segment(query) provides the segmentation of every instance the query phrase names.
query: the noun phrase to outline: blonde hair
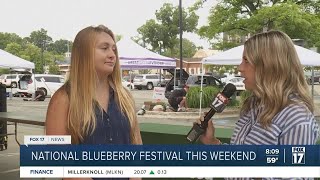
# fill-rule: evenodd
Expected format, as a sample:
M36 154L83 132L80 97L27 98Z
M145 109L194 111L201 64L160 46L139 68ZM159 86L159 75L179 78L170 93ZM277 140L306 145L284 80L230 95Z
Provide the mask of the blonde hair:
M73 144L78 144L87 136L93 133L93 132L96 127L95 105L97 104L95 91L98 79L94 64L95 50L94 51L97 41L97 35L101 33L106 33L111 36L115 42L115 38L113 32L103 25L95 27L90 26L82 30L77 34L73 44L71 58L71 65L69 78L64 87L69 95L68 127L68 130L71 135ZM141 142L137 119L135 112L134 103L133 99L130 93L122 86L118 53L117 49L115 52L116 56L116 63L113 72L108 78L110 84L114 90L114 96L119 108L129 119L131 129L130 134L132 144L140 144Z
M292 41L287 34L280 31L270 31L264 33L256 34L247 40L244 45L244 55L255 68L256 89L252 90L252 95L245 101L240 113L246 113L250 110L252 102L255 102L255 106L263 105L263 107L258 116L259 121L265 128L269 126L274 116L289 104L303 102L312 113L314 108L313 102L308 90L308 86L304 74L303 69ZM299 102L294 102L288 99L289 94L294 94L298 95Z

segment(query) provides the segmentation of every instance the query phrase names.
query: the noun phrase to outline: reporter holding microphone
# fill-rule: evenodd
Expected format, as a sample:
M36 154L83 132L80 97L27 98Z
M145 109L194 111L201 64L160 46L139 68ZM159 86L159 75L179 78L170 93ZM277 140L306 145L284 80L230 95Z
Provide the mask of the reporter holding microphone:
M232 135L230 144L241 145L315 145L319 137L319 127L313 115L314 107L313 101L309 92L307 83L305 79L303 69L292 41L285 33L278 31L270 31L254 35L245 42L242 62L238 68L241 73L241 76L245 78L244 82L246 90L251 91L251 96L246 99L240 111L240 119L236 122L236 126ZM208 125L205 132L200 138L201 142L205 144L221 144L220 140L215 137L215 130L212 121L208 121ZM204 118L201 118L202 122Z

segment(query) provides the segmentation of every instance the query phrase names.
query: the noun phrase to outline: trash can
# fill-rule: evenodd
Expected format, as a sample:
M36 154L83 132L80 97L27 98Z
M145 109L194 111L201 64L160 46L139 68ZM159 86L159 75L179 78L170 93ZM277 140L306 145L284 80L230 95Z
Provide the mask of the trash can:
M0 151L6 150L7 148L7 142L8 138L6 134L7 134L7 122L1 121L0 121ZM0 113L3 112L7 112L7 101L6 86L2 84L0 84Z
M6 86L2 84L0 84L0 112L7 112L7 99Z

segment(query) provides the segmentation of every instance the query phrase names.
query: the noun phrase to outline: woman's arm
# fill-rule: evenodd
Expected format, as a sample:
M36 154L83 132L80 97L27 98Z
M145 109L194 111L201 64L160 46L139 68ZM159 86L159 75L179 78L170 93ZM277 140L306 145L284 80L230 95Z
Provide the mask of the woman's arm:
M66 93L63 89L60 88L57 92L55 92L53 97L51 99L48 107L45 126L46 134L47 135L68 135L67 126L67 119L68 115L69 103L68 97Z
M67 121L69 105L69 101L67 93L62 89L61 88L56 92L55 92L53 97L51 99L48 107L46 121L45 130L46 128L46 135L69 135L67 128ZM63 178L63 180L92 180L92 178Z
M137 144L139 145L143 144L142 141L140 130L139 123L137 119L137 116L135 116L135 124L132 130L137 141L133 144Z

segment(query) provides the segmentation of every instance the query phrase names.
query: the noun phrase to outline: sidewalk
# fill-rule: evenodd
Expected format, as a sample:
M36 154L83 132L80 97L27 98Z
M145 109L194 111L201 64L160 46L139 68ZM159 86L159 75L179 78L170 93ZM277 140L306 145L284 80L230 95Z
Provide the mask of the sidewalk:
M148 111L143 115L138 115L138 119L140 123L151 123L170 124L177 125L192 126L192 122L193 123L202 115L210 110L210 108L204 108L201 110L201 114L200 115L200 110L195 108L191 108L188 112L176 112L168 111L170 112L156 111ZM221 113L217 113L213 116L214 122L217 127L234 127L236 122L239 118L240 114L240 108L228 107ZM320 122L320 98L316 98L314 102L315 106L314 111L314 115L318 122L319 120Z
M16 141L14 136L9 136L8 139L8 149L3 151L0 151L0 175L1 179L8 180L13 180L20 179L20 148ZM44 133L44 128L42 127L34 126L22 125L18 125L18 141L23 145L24 135L43 135ZM14 126L8 126L8 132L14 132ZM31 180L36 178L23 178L26 180ZM51 179L54 180L58 180L56 179Z
M138 119L139 123L151 123L164 124L179 125L192 127L193 123L197 121L197 118L198 120L200 116L199 111L199 109L190 109L190 111L188 112L172 112L152 111L148 111L143 115L138 115ZM239 118L239 110L237 109L232 108L228 109L225 109L225 111L221 113L218 113L214 115L214 123L216 127L221 128L234 128L236 122ZM211 109L207 108L204 108L206 109L202 109L202 113L200 114L204 114L204 112L207 112Z

